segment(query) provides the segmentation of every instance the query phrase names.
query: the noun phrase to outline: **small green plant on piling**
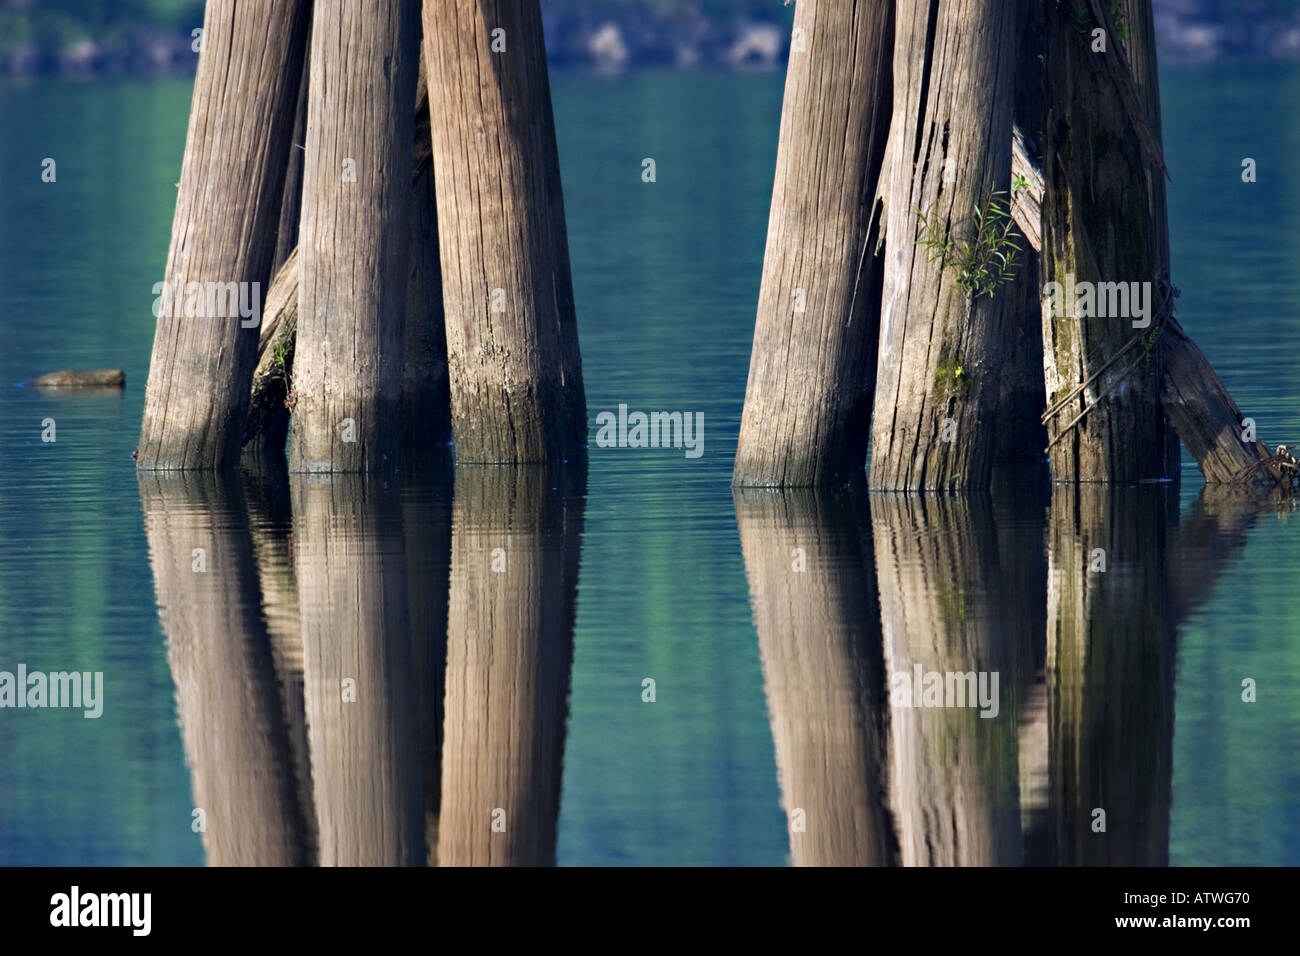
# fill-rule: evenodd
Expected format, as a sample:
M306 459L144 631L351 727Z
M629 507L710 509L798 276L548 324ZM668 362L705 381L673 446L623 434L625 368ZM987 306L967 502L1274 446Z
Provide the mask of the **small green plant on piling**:
M918 209L919 225L916 243L929 251L929 261L939 263L941 271L955 271L957 283L972 301L982 295L992 296L1000 287L1013 279L1021 250L1019 234L1014 231L1007 192L988 189L983 200L977 203L970 218L951 229L934 215L934 207L924 211Z
M285 407L292 411L296 404L296 394L288 368L288 361L293 353L282 346L276 346L274 361L280 372L285 384Z

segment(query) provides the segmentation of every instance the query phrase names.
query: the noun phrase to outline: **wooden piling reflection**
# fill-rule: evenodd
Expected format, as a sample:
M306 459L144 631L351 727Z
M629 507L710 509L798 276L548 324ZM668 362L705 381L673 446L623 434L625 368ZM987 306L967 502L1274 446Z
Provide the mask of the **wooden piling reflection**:
M409 596L412 669L414 675L419 717L426 863L436 866L441 792L441 769L443 736L451 525L451 505L454 469L448 450L411 448L404 455L400 479L402 517Z
M879 586L885 667L891 690L889 713L890 796L897 826L902 865L1005 865L1021 863L1023 856L1018 790L1016 698L1018 651L1002 622L1026 612L1036 595L1002 585L992 507L987 497L872 495L871 514ZM896 675L905 674L910 684L919 665L921 672L988 674L998 673L997 709L968 706L908 706L913 695L895 690Z
M454 497L438 864L443 865L548 865L554 861L573 636L577 576L585 492L585 468L461 466L457 468Z
M1087 484L1055 487L1049 537L1048 658L1049 780L1054 821L1053 863L1064 865L1167 865L1173 752L1175 629L1179 612L1171 606L1166 579L1169 543L1177 517L1177 497L1168 486L1122 487Z
M175 684L177 708L196 809L203 810L201 835L207 861L211 865L287 866L309 862L310 836L298 802L292 766L292 751L272 661L272 650L263 617L257 571L243 494L237 479L217 472L171 475L140 473L138 479L155 588L167 644L167 657Z
M792 862L800 866L875 866L893 863L897 851L886 796L886 697L875 577L865 499L842 492L735 490L735 503L761 658Z
M426 859L420 780L418 697L411 655L406 558L397 488L374 477L336 474L326 478L294 477L292 490L308 733L321 865L412 865Z

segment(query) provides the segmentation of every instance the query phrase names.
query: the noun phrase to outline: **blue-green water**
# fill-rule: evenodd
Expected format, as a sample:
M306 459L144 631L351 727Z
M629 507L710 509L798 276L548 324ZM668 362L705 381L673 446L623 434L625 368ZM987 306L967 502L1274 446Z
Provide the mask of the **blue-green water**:
M782 94L779 74L648 73L615 76L557 73L553 86L589 410L681 410L705 414L705 453L593 447L583 495L534 500L540 514L567 516L518 547L563 579L566 547L580 552L576 581L501 598L540 606L547 641L574 615L567 720L561 681L544 666L531 679L550 697L525 732L561 737L526 799L543 808L558 864L780 864L786 861L914 861L923 807L961 799L959 843L975 862L1300 863L1300 613L1294 601L1300 550L1288 515L1244 515L1197 499L1201 480L1188 460L1174 519L1161 516L1162 488L1093 501L1118 551L1101 596L1075 619L1059 600L1052 620L1091 649L1085 678L1067 676L1068 640L1043 646L1054 569L1092 538L1030 494L918 512L884 500L794 497L738 504L729 486L762 260ZM341 516L313 538L309 492L250 517L222 491L149 491L132 465L153 331L152 290L165 261L188 110L188 81L41 82L0 87L0 669L104 671L105 709L97 721L70 710L0 710L0 864L199 864L250 835L193 832L192 810L251 768L220 748L238 733L255 742L259 722L215 720L249 701L223 698L174 639L170 654L158 606L183 615L188 592L170 586L157 552L172 528L206 520L217 541L253 542L262 582L262 643L299 609L270 583L293 578L309 615L304 553L352 534ZM1300 442L1300 388L1287 360L1300 349L1300 292L1294 284L1300 191L1289 171L1300 137L1292 106L1300 74L1243 66L1162 76L1178 313L1267 440ZM432 556L408 565L411 602L445 588L450 549L453 619L442 651L458 661L457 589L472 586L456 555L478 554L509 521L460 487L406 478L396 525L380 489L358 494L377 555L411 554L427 532ZM880 726L879 674L944 630L954 661L996 660L1010 685L996 730L927 718ZM123 367L128 386L123 394L64 395L8 386L47 370ZM1098 799L1112 817L1112 842L1087 844L1077 819ZM221 641L247 594L211 594L212 641ZM458 779L443 758L441 839L449 846ZM475 730L475 704L447 698L449 740ZM282 658L274 639L247 663L255 677ZM314 732L304 745L323 780L330 755ZM806 578L783 576L793 546L809 552ZM786 832L791 806L809 811L807 836ZM1041 779L1086 791L1074 807ZM884 656L873 602L876 589L887 617ZM1259 182L1241 183L1241 158L1257 159ZM1242 679L1258 681L1258 702L1241 702ZM43 158L57 160L57 182L41 182ZM656 159L656 183L641 182L643 158ZM892 834L874 852L863 826ZM1083 740L1084 759L1066 761L1067 742ZM316 796L321 833L334 804ZM492 802L467 811L486 828ZM642 701L645 677L655 679L656 701ZM49 418L58 440L41 441Z

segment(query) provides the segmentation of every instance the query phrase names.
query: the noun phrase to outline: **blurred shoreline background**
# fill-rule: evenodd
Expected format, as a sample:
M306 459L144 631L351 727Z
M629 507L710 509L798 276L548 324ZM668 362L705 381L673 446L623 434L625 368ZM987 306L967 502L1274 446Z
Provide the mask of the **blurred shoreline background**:
M788 52L793 6L778 0L542 0L549 57L553 66L613 70L642 67L721 68L779 68ZM167 74L193 72L196 60L194 31L202 25L203 0L0 0L0 76L40 75ZM1300 60L1300 5L1291 0L1153 0L1162 63L1203 63L1239 59Z

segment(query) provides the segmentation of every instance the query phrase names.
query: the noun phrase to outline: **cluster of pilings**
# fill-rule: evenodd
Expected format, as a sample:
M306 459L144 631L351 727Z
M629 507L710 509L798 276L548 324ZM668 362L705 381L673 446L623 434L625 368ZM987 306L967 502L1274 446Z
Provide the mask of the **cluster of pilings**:
M1177 479L1180 437L1210 483L1290 486L1295 461L1265 445L1173 315L1155 44L1150 0L1006 3L1001 0L911 0L862 4L800 0L795 15L762 284L734 477L738 486L800 487L854 482L868 466L870 487L883 490L984 489L997 462L1049 463L1053 480L1070 482ZM1070 297L1083 288L1100 290L1119 315Z
M141 470L217 470L284 460L287 441L291 471L364 472L392 468L402 447L454 442L459 461L521 463L569 460L585 447L585 404L540 10L536 0L496 4L467 0L425 0L423 8L412 0L286 0L270 4L211 0L207 6L166 275L166 288L181 290L159 313L136 461ZM229 303L252 300L259 308L235 313Z

